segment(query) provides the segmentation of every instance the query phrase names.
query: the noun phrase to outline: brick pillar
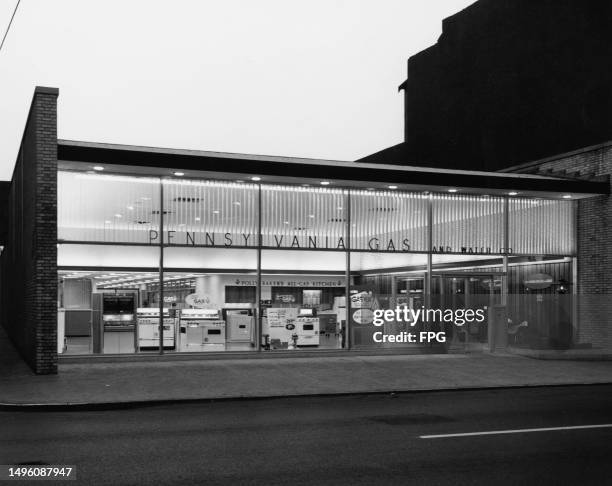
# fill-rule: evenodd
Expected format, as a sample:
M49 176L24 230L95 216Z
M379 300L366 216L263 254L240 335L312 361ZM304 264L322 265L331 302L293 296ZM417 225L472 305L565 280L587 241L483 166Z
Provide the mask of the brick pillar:
M612 196L599 196L578 202L578 289L579 293L578 304L580 327L578 339L582 343L590 343L597 347L612 349L612 251L610 247L612 240Z
M22 356L37 374L57 374L57 106L58 88L36 87L8 194L8 225L6 241L1 257L1 269L2 325Z
M36 157L34 170L36 187L35 222L33 256L35 260L36 316L36 355L35 372L41 374L57 373L57 294L58 290L57 283L57 98L60 91L56 88L37 87L35 91L34 102L36 133Z

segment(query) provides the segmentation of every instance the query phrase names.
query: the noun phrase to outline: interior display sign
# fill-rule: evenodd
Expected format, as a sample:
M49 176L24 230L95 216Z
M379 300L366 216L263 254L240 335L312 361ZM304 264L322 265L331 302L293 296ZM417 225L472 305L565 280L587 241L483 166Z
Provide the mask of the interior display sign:
M542 273L537 273L529 276L523 281L525 287L535 290L541 289L545 289L549 287L553 284L553 277L550 275Z
M371 288L364 288L362 287L350 296L351 316L351 322L355 325L372 325L374 318L374 310L380 308L374 292Z
M369 309L358 309L353 312L352 317L355 322L362 325L372 324L374 319L374 312Z
M199 308L207 308L211 307L212 302L209 296L205 294L192 293L186 296L185 301L186 304L192 307Z
M294 295L288 294L276 294L275 297L274 301L276 302L289 303L293 303L296 301L296 297Z

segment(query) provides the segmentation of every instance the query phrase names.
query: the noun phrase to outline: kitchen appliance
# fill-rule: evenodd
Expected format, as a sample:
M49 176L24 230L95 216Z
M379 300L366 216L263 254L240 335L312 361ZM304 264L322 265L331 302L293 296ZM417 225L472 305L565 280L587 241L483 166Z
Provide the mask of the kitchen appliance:
M225 347L226 337L226 323L221 318L219 309L182 309L180 319L181 335L184 340L183 345L188 348L199 349L205 349L211 346L218 347Z
M136 326L135 321L135 294L103 294L102 303L103 352L107 354L130 353L135 352L135 330Z
M138 343L139 349L146 348L154 348L159 349L159 308L137 308L138 335ZM175 319L171 317L168 308L163 308L163 348L173 349L175 346Z
M316 310L311 308L299 308L298 315L296 322L297 346L318 346L320 343L320 337L319 333L320 329L320 322L318 317L316 317Z
M225 317L227 334L227 342L233 342L237 343L253 341L255 322L254 314L252 309L248 308L249 309L224 309L223 313Z

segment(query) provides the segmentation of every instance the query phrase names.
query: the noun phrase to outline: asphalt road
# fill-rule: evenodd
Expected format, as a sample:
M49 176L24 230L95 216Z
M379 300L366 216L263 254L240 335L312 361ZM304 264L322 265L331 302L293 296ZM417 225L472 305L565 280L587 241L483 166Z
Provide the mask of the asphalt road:
M612 385L501 390L416 393L411 394L253 400L156 406L109 411L0 412L0 464L76 464L78 480L62 484L258 485L291 484L335 485L412 484L539 484L612 484L612 428L573 429L515 432L524 429L612 424ZM421 438L426 435L482 432L506 430L512 433L447 437Z

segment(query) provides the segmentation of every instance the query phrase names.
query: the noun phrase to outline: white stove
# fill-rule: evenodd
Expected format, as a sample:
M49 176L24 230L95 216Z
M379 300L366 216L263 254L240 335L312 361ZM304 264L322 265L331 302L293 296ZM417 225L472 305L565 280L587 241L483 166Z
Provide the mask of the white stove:
M159 308L137 308L138 337L138 344L139 348L155 348L159 349ZM175 319L170 316L167 308L163 308L163 348L175 348Z
M200 347L211 345L221 345L225 346L226 340L226 327L225 322L221 317L220 311L216 309L183 309L181 312L180 324L181 328L181 333L185 338L185 345L188 347Z

